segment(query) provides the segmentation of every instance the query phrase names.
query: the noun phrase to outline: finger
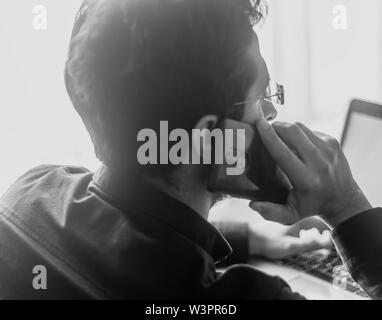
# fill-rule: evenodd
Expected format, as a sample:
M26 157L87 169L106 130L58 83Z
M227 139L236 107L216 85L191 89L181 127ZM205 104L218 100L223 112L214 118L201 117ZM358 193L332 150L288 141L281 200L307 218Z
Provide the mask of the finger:
M306 135L318 149L320 149L326 145L330 141L336 140L332 137L324 133L310 130L310 129L303 124L301 123L297 123L297 125Z
M324 248L329 249L333 248L334 246L334 244L332 240L331 233L329 230L326 230L322 232L321 239L322 244Z
M290 228L287 233L288 235L299 236L301 230L308 230L314 228L316 228L319 232L323 232L325 230L329 230L329 226L321 219L318 217L311 217L300 221L294 225L290 227Z
M322 143L322 142L319 136L318 132L314 132L307 127L303 124L299 122L296 123L296 124L316 146L320 146Z
M289 179L283 171L279 168L277 168L275 175L276 181L287 190L291 191L293 188L293 187Z
M306 243L315 243L317 246L316 250L319 249L327 248L331 248L332 246L332 242L330 234L331 233L327 230L322 233L322 234L315 228L313 228L309 230L301 230L300 233L300 239Z
M304 183L304 173L306 170L305 166L299 158L290 150L276 133L272 127L264 118L260 118L257 122L257 127L261 138L265 146L278 165L284 172L288 177L291 182L294 186L299 186Z
M289 207L285 205L281 205L267 202L255 202L253 200L250 204L251 208L256 211L266 220L283 224L284 225L291 225L296 223L297 219L296 215L292 212Z
M285 256L290 256L299 254L316 250L317 246L317 243L313 242L307 242L304 240L299 239L301 238L289 238L288 242L286 244L285 252Z
M317 229L315 228L311 228L313 229L305 230L300 230L299 237L300 235L300 238L308 242L313 241L318 241L318 240L321 235Z
M276 122L272 124L276 132L286 145L297 152L298 156L304 163L308 163L317 158L320 154L318 149L299 126L295 124L291 124L282 122Z
M326 248L326 245L323 246L323 243L316 239L304 239L298 238L290 237L286 240L285 251L285 255L288 256L314 251Z

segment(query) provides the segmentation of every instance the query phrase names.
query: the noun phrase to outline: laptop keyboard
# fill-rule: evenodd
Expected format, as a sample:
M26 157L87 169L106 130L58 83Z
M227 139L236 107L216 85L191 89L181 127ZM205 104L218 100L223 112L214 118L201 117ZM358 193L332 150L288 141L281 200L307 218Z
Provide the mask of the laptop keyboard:
M346 267L342 262L340 257L335 249L331 250L321 250L313 252L296 255L280 260L275 261L278 264L294 268L315 276L320 278L346 290L354 293L363 297L370 298L364 291L351 277Z

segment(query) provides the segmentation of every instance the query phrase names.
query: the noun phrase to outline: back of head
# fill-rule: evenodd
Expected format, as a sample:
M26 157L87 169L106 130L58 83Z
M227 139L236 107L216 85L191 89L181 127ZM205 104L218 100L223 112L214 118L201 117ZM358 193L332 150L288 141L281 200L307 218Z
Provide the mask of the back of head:
M137 132L144 128L158 129L160 120L168 120L170 128L183 128L189 131L201 116L208 114L224 115L228 107L235 102L244 100L244 95L256 76L256 70L247 53L254 35L253 25L261 19L265 9L261 0L86 0L81 7L74 27L66 69L66 80L67 88L75 108L82 118L91 136L98 158L108 165L136 165Z

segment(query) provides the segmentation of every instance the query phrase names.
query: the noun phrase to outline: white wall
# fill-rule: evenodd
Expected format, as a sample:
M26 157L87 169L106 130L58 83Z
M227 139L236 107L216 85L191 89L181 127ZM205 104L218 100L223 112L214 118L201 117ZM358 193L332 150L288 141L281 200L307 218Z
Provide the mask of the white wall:
M94 169L98 166L93 154L90 140L79 118L75 113L66 94L63 77L64 66L70 36L75 14L82 0L1 0L0 5L1 18L0 23L0 39L1 43L0 58L0 144L1 148L0 169L0 194L21 174L32 167L43 163L84 165ZM48 9L48 29L44 31L36 31L32 25L33 16L32 9L38 4L45 5Z
M290 121L300 120L337 137L341 135L342 125L349 102L354 96L382 102L382 1L378 0L287 0L268 0L270 8L270 16L260 35L265 48L264 55L269 58L271 72L280 82L284 82L287 92L287 107L280 114L280 118ZM333 9L336 5L341 5L347 8L347 30L338 30L333 27L334 14Z

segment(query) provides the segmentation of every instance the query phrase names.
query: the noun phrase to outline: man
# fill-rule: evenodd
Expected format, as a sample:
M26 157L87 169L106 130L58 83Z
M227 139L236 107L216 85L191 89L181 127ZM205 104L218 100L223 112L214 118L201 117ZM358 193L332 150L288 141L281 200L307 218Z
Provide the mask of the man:
M221 196L207 189L211 165L160 165L140 166L137 162L137 132L144 128L157 129L161 120L167 120L172 127L190 130L194 128L207 129L215 127L219 118L233 112L240 112L245 122L258 128L270 152L276 159L294 187L290 195L288 208L292 210L293 223L308 215L318 214L340 229L345 219L371 208L357 187L340 151L304 127L275 125L284 142L264 122L275 119L276 111L273 105L263 98L269 82L269 75L252 26L261 18L260 2L224 0L89 0L82 6L73 33L66 70L66 80L68 91L91 136L97 156L105 165L95 174L78 167L43 166L29 171L11 187L1 201L0 245L4 250L1 257L0 294L2 298L168 298L300 299L300 295L293 293L283 280L268 276L245 265L233 266L222 274L216 273L215 264L230 256L231 248L219 232L206 221L211 208ZM48 291L38 290L31 283L31 270L37 265L45 266L48 276ZM243 249L241 232L227 230L233 248ZM359 252L347 251L347 238L342 238L339 231L338 236L350 258L365 268ZM274 221L280 217L267 209L274 204L254 204L255 208ZM277 205L276 212L291 222L289 210ZM341 176L333 176L332 165L344 168ZM311 160L314 165L322 153L326 157L315 167L307 167ZM379 292L365 282L369 292L378 296ZM291 153L284 143L297 152L302 161ZM232 106L246 100L243 107L232 110ZM303 178L296 177L299 169L307 171ZM370 275L361 268L361 275ZM319 180L322 172L327 179Z

